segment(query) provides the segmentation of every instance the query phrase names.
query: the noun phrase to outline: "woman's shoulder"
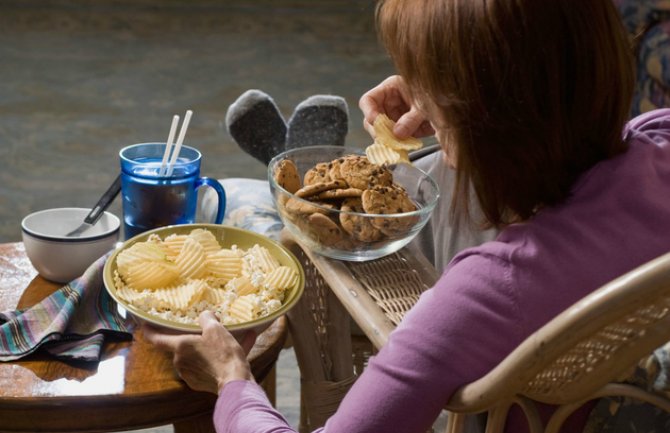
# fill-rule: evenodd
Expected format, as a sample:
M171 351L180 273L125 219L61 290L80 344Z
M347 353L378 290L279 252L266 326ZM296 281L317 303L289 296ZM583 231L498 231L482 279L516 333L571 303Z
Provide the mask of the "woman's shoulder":
M504 297L513 304L516 303L518 285L514 284L514 268L512 257L515 253L516 247L512 244L495 241L489 241L477 246L465 249L459 253L453 258L445 269L437 286L448 287L452 290L467 292L471 295L481 294L486 298L492 295Z

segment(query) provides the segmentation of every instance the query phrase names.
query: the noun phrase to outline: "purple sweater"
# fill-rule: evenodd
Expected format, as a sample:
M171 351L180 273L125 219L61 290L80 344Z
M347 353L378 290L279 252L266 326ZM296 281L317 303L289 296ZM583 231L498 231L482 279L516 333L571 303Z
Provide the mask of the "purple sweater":
M631 148L624 154L596 165L578 180L569 199L560 206L545 209L530 221L505 228L495 240L461 252L452 260L435 286L424 293L348 393L334 416L329 419L323 431L336 433L373 432L426 432L456 388L484 376L528 336L572 304L608 281L670 250L670 113L669 109L651 112L632 120L624 131ZM243 380L226 384L219 396L214 417L217 432L283 432L294 431L271 406L258 385Z

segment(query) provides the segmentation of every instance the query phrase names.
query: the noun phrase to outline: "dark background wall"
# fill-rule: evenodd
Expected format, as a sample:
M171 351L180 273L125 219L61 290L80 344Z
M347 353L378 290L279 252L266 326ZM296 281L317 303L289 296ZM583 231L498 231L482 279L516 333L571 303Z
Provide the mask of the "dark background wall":
M192 109L194 113L185 143L200 149L204 155L203 174L217 178L234 177L266 178L265 166L240 150L226 131L223 122L227 107L248 88L260 89L271 95L287 119L300 101L313 94L337 94L347 99L350 111L348 144L364 148L369 142L357 104L360 95L392 72L392 66L374 32L374 2L370 0L104 0L86 1L0 0L0 242L20 241L20 219L30 212L52 207L91 207L118 172L118 149L132 143L166 140L172 116ZM120 216L120 199L109 210Z

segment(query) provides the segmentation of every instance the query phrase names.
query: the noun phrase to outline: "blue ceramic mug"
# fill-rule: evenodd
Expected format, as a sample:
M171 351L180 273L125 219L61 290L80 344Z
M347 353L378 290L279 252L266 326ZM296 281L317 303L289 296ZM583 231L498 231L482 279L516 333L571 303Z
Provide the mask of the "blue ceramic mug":
M226 196L222 185L215 179L200 176L200 170L202 155L196 148L182 146L170 176L159 174L166 143L142 143L124 147L120 152L122 204L123 210L124 234L126 239L148 230L169 225L195 223L199 187L205 185L212 187L218 196L218 208L214 223L219 224L223 221L226 203Z

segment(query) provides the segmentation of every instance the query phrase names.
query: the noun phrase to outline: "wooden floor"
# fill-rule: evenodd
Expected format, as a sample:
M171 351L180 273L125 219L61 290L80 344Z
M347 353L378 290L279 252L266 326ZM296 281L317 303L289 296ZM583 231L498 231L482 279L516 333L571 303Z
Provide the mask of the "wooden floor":
M393 72L391 66L374 33L374 4L373 0L51 0L0 0L0 213L0 242L20 241L20 220L30 212L53 207L91 207L118 173L118 150L127 144L166 140L172 115L192 109L194 113L185 143L203 151L203 174L216 178L235 177L266 178L265 167L240 149L224 129L223 120L228 106L247 89L257 88L271 95L287 119L297 104L312 94L335 94L346 98L350 111L348 144L362 148L369 144L357 102L362 93ZM297 425L299 399L297 366L291 349L281 355L277 377L278 405L291 424ZM173 430L168 426L144 431L166 433ZM109 210L120 216L120 204L118 199Z

